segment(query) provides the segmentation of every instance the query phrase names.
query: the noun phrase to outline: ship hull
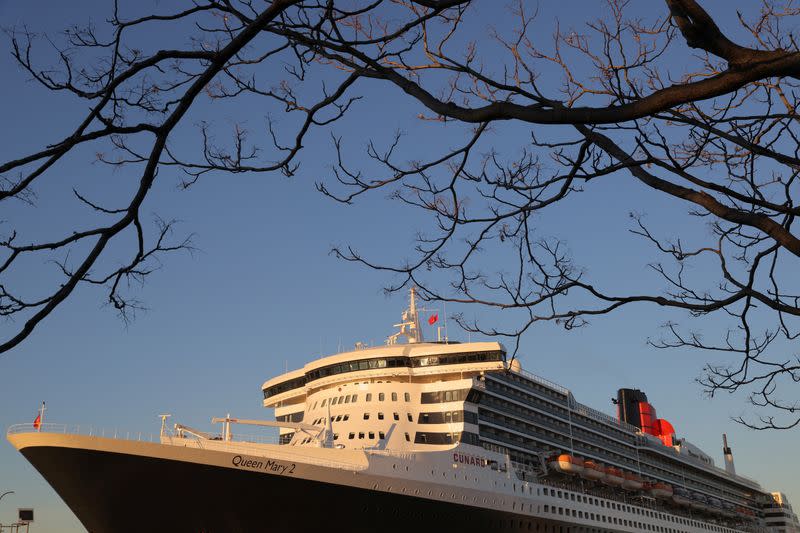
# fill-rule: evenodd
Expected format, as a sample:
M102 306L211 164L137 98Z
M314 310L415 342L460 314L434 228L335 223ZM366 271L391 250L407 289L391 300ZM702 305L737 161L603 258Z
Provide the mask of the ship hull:
M273 475L223 467L97 450L46 446L22 448L23 454L51 485L91 533L121 533L151 531L206 533L263 532L316 532L334 529L353 532L464 531L558 531L558 523L505 512L313 480Z

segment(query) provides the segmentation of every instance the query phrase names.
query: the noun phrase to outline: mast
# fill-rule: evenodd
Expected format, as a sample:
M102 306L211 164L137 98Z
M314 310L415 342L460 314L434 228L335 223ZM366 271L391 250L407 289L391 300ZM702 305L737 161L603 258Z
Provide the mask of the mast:
M401 337L405 337L407 343L419 343L424 341L420 324L418 311L416 303L416 288L412 286L410 290L409 306L402 314L402 322L393 326L401 329L386 339L386 345L395 345Z

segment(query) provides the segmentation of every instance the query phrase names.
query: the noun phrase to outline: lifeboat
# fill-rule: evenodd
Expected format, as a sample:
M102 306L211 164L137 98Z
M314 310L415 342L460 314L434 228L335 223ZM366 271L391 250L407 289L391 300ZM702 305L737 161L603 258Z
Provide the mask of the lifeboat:
M572 475L581 474L584 470L584 463L583 459L567 454L560 454L551 458L548 463L549 467L559 472Z
M622 488L629 490L642 490L643 485L641 477L633 473L629 472L623 472L624 480L622 484Z
M593 480L602 480L606 474L605 467L595 462L590 460L586 460L583 465L584 467L581 476L586 479Z
M604 482L610 485L615 486L621 486L625 480L623 472L619 469L614 467L606 467L606 476L605 474Z
M673 497L673 489L671 485L665 483L659 482L653 483L646 483L644 486L644 490L648 491L650 495L656 498L663 499L667 499Z
M724 514L724 511L722 507L722 502L718 499L713 497L709 497L708 500L709 511L716 514Z
M680 487L674 487L673 492L672 500L677 504L683 506L690 506L691 502L690 496L687 490L681 487Z
M698 493L693 493L692 498L690 502L691 507L698 510L705 511L709 509L709 508L706 502L706 497Z

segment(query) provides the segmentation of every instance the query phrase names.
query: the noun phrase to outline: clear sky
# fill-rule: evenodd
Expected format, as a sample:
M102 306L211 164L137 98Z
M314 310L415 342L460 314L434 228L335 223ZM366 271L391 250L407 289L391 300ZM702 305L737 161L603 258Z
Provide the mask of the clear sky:
M158 413L168 412L187 425L210 428L210 418L228 413L245 418L271 417L261 406L260 384L267 378L358 342L381 343L405 306L405 294L386 298L380 288L392 278L335 259L329 252L332 245L352 243L377 258L395 259L409 256L415 232L427 222L376 193L354 206L340 206L316 192L313 182L329 179L330 145L327 131L310 136L301 157L302 169L292 180L278 175L210 177L188 191L178 191L176 174L165 171L157 182L145 211L180 220L179 230L194 234L199 253L171 256L138 294L150 309L126 327L103 303L103 293L93 289L79 289L22 346L0 357L0 426L32 421L42 400L48 402L47 421L150 434L159 431ZM653 350L646 343L668 319L690 319L651 308L632 308L593 321L590 327L569 332L547 324L535 327L523 340L520 358L524 368L570 388L578 401L611 413L610 399L619 386L643 388L661 416L672 422L679 434L703 448L721 464L721 433L727 432L740 473L758 478L766 489L783 490L800 505L797 458L798 430L780 433L754 433L730 421L746 409L742 395L706 399L695 381L708 357L701 353ZM684 206L662 201L621 174L540 221L542 232L566 238L579 263L595 276L619 284L659 283L644 267L653 258L650 250L627 234L629 210L646 211L653 220L672 220L676 230L686 229ZM6 160L63 135L83 109L37 88L12 64L5 41L0 56L0 118L0 159ZM348 142L361 147L370 138L386 142L397 128L409 132L417 153L431 153L431 148L462 143L464 129L417 121L418 106L395 92L366 84L356 92L367 96L335 130ZM0 492L15 490L0 502L0 524L11 521L18 507L36 508L36 531L84 531L51 488L4 439L0 445ZM4 205L0 219L26 223L32 232L56 232L70 215L61 202L74 182L100 191L128 184L132 175L88 163L92 157L74 157L40 186L37 210ZM106 17L106 2L0 2L0 18L7 27L25 22L35 31L56 31L70 23ZM598 1L542 2L542 28L551 27L556 17L576 25L599 14ZM531 132L529 127L506 125L490 137L499 147ZM204 101L187 123L210 117L224 124L228 115ZM735 16L733 3L751 7L751 2L709 2L724 23ZM34 288L37 277L31 274L18 282ZM451 313L460 311L480 317L479 309L447 309ZM254 117L262 117L261 109L238 109ZM19 323L0 324L4 336ZM468 340L451 326L451 338Z

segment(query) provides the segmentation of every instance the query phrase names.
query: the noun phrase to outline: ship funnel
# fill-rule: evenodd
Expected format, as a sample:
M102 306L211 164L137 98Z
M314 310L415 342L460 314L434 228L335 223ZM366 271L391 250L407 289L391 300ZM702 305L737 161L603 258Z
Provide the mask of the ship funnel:
M723 451L725 464L725 468L726 472L732 475L736 475L734 462L731 448L728 445L727 439L727 435L723 433Z

